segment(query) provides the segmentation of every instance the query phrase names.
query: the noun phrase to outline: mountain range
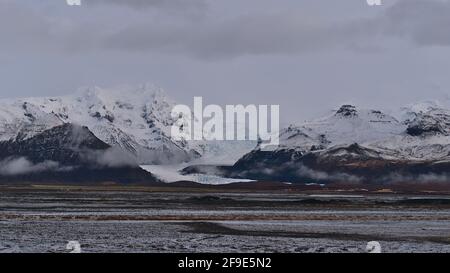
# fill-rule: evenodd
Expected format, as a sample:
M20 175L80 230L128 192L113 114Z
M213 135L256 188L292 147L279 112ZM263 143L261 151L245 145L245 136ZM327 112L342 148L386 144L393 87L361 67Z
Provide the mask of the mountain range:
M165 96L163 91L155 86L144 85L133 89L112 89L104 90L97 87L83 89L71 95L61 97L41 98L29 98L13 100L0 100L0 141L26 139L53 127L67 123L77 124L88 127L93 134L107 144L118 147L135 155L140 163L160 163L189 160L200 155L197 151L189 148L186 143L172 141L169 136L170 128L174 122L170 112L174 104L170 99Z
M286 128L280 133L280 146L270 148L257 148L240 159L233 167L228 169L228 175L238 177L262 180L277 180L295 182L303 181L324 183L331 182L358 183L435 182L448 182L450 177L450 111L433 105L418 110L418 106L402 108L402 121L380 111L359 109L352 105L344 105L329 116L299 125Z
M291 125L280 132L280 145L275 147L263 147L259 146L236 162L233 166L224 166L216 168L200 165L188 167L182 171L186 173L213 173L235 178L242 178L260 180L313 183L328 183L332 182L353 183L441 182L450 182L450 110L433 103L422 103L402 108L400 118L386 114L381 111L360 109L353 105L344 105L327 116L295 126Z
M76 165L79 172L82 168L86 174L90 163L87 151L98 153L98 150L107 150L108 155L112 155L112 149L116 156L133 163L133 167L155 164L176 164L184 162L208 162L233 163L256 146L256 141L175 141L170 136L171 128L176 120L170 115L175 102L170 99L161 88L148 84L135 87L128 86L109 89L95 87L81 89L74 94L58 97L41 97L0 100L0 172L0 176L7 174L5 180L12 180L12 168L26 169L26 173L15 173L16 177L28 180L32 177L38 181L37 173L47 172L45 179L54 179L47 173L60 173L67 177L67 172L55 172L55 169L70 168ZM72 142L76 138L83 143L91 142L96 144L79 147ZM124 176L115 176L117 180ZM100 170L97 163L95 170ZM103 170L111 166L103 166ZM119 166L113 166L116 170ZM150 180L156 180L152 176Z
M176 164L188 161L192 166L184 169L183 173L204 173L253 180L316 183L342 182L349 183L434 182L448 182L450 175L450 111L447 107L431 102L421 103L403 107L396 116L377 110L363 109L353 105L343 105L321 118L289 126L280 131L280 144L276 147L264 146L252 141L176 141L170 138L171 127L176 123L170 112L175 104L160 88L149 84L136 87L125 87L112 89L86 88L67 96L0 100L0 181L79 181L160 182L153 175L141 169L138 165L153 164ZM210 165L227 165L217 167Z

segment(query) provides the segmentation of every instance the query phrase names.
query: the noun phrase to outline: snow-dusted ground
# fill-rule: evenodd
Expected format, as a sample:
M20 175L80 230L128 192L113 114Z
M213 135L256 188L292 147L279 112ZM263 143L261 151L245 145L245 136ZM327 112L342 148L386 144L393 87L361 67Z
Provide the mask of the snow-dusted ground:
M446 205L422 205L406 206L392 203L411 197L397 196L367 196L363 199L359 198L333 197L313 197L309 195L270 193L198 193L108 191L66 191L29 190L11 191L7 190L0 195L0 252L65 252L68 241L80 241L83 252L363 252L368 241L379 241L384 252L450 252L450 207ZM325 201L332 199L347 200L346 206L339 202L318 204L301 202L313 199ZM449 197L438 197L444 200Z
M177 165L144 165L140 166L145 170L150 172L163 181L168 183L180 181L190 181L199 183L204 184L211 184L216 185L223 184L227 184L239 182L250 182L254 180L242 179L236 179L220 177L220 176L201 174L197 174L183 175L178 172L189 165L185 164L179 164Z
M78 240L84 252L176 252L248 252L252 253L271 252L293 253L316 252L364 252L367 242L360 240L339 240L323 238L297 238L274 236L231 235L221 234L217 235L197 233L188 224L173 222L120 222L116 221L104 222L49 222L1 222L0 252L67 252L65 246L69 240ZM401 241L386 241L380 240L383 252L450 252L450 245L429 242ZM239 226L239 223L231 223L234 228L253 228L266 229L265 223L252 223ZM364 229L376 227L379 223L368 223L355 229L360 228ZM301 230L303 227L303 223L287 224ZM407 229L417 228L418 224L408 223ZM323 222L318 222L316 228L324 228Z

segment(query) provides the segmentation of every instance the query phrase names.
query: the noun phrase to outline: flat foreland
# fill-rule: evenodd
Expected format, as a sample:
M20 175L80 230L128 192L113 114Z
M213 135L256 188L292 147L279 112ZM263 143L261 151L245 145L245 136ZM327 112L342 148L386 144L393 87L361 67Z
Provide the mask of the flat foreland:
M450 252L450 195L440 193L402 194L379 190L375 192L318 190L303 191L286 188L277 188L268 183L264 189L251 191L245 186L197 187L188 183L181 183L177 185L157 187L105 185L88 186L42 185L0 186L0 227L0 252L66 252L65 247L68 241L79 240L84 252L363 252L368 241L379 241L386 252Z

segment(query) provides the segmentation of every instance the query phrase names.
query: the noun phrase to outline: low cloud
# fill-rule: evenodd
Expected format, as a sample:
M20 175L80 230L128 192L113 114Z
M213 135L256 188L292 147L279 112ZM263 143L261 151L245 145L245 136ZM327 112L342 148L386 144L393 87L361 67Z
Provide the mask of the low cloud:
M69 171L77 167L69 166L61 166L58 162L47 160L43 162L35 163L32 162L25 157L10 157L0 162L0 176L13 176L52 171L56 172ZM130 154L118 148L112 148L102 151L93 151L91 150L83 152L83 159L92 164L92 167L110 168L131 167L137 167L138 165L136 158Z
M428 173L417 175L410 175L398 173L392 173L388 175L381 178L380 181L390 184L405 183L416 183L420 184L437 183L450 183L450 173L436 174L438 173Z
M27 174L40 172L60 169L59 163L52 161L47 161L40 163L35 164L30 161L24 157L20 157L18 158L9 158L4 160L0 162L0 175L7 176L11 176Z
M99 164L104 166L113 168L116 167L131 167L138 166L137 159L132 155L118 148L110 148L100 153L96 160Z
M271 165L267 162L255 163L255 166L242 171L233 171L231 176L253 179L278 180L287 180L290 182L309 182L308 180L323 182L335 182L358 183L362 182L363 178L351 174L340 172L328 172L312 169L301 163L295 162L286 162L282 164L275 164Z
M305 166L301 164L302 165L298 165L298 169L297 174L301 177L306 177L310 178L314 180L323 181L341 181L345 182L354 183L361 182L362 178L359 177L351 174L335 172L329 173L321 171L314 170Z
M95 165L101 167L113 168L128 167L137 167L138 165L137 158L133 155L125 151L118 147L114 147L104 150L91 150L81 151L82 159Z

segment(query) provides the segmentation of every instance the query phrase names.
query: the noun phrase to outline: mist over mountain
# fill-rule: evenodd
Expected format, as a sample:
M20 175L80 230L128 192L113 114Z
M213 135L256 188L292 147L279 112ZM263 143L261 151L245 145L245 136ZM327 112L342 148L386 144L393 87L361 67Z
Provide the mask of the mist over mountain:
M97 138L87 127L66 123L28 137L23 137L0 142L0 182L42 182L61 183L82 182L86 183L109 182L132 183L154 183L158 181L154 176L140 168L134 158L128 152L109 145Z

